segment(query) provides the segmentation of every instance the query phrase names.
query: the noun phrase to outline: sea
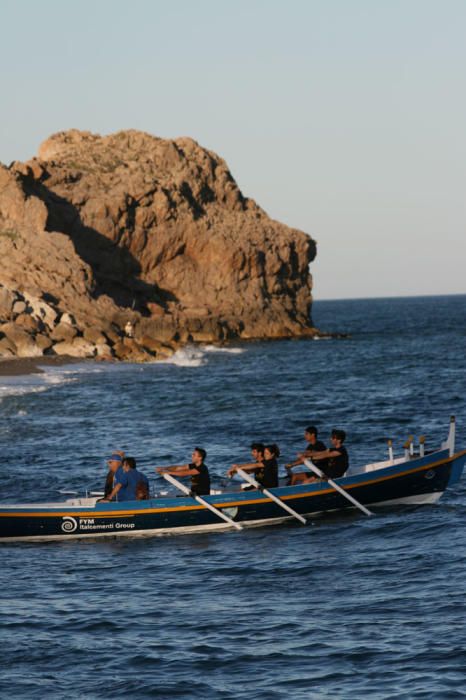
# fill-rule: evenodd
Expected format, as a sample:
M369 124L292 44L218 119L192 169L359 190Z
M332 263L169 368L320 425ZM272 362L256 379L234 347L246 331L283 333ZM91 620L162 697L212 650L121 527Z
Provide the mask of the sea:
M357 511L313 519L305 526L295 523L236 532L62 542L4 544L0 546L0 698L39 699L143 698L201 700L446 699L466 698L466 476L435 505L380 509L370 518ZM45 367L43 374L0 378L0 501L7 502L57 501L104 487L107 457L118 448L135 457L157 494L167 486L153 471L156 466L189 462L193 447L204 447L215 486L223 486L230 464L249 460L249 444L257 440L279 444L281 467L305 446L303 432L309 423L319 428L319 436L327 443L332 427L345 429L352 468L387 457L387 439L392 439L397 457L408 435L425 436L427 449L437 447L447 437L450 415L457 416L457 448L466 448L466 296L429 297L315 302L313 321L322 330L349 335L333 339L238 343L225 347L186 347L167 362L144 365L87 363Z

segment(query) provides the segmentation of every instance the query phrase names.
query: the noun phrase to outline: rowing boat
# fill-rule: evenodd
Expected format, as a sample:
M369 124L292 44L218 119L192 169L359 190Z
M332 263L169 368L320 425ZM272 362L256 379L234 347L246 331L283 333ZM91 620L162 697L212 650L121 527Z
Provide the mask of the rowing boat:
M193 495L156 497L142 501L111 503L98 501L97 497L72 498L60 503L52 503L0 505L0 542L38 541L108 537L146 536L200 532L231 529L234 522L237 529L275 524L295 520L292 514L302 516L299 520L354 507L346 496L351 495L352 501L373 508L389 506L431 504L437 501L445 491L459 482L466 460L466 450L455 451L455 421L452 417L448 439L436 450L424 455L424 444L416 455L411 444L402 457L394 458L392 451L388 460L366 465L350 475L335 480L338 490L325 480L291 486L283 485L265 492L258 490L238 490L221 492L195 499Z

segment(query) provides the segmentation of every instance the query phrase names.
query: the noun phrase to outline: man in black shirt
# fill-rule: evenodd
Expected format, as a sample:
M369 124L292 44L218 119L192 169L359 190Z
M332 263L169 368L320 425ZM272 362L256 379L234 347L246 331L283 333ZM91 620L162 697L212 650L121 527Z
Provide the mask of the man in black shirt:
M304 433L304 437L308 444L304 452L298 454L296 460L286 465L285 466L290 478L290 484L294 485L308 480L309 476L309 471L295 473L291 473L291 469L295 466L304 464L304 458L310 457L313 452L319 452L327 450L324 443L317 439L318 433L317 428L313 426L308 426Z
M277 459L281 453L278 446L274 444L265 446L261 443L252 443L251 448L251 453L255 461L249 463L235 464L228 470L227 475L231 477L236 473L238 469L242 469L246 472L253 472L257 482L266 488L274 488L278 486L278 466ZM251 484L243 490L250 490L256 488Z
M264 450L265 448L263 443L253 442L250 447L251 451L251 455L254 461L245 463L238 464L234 463L227 473L227 476L232 477L239 467L240 468L250 472L250 470L254 471L260 466L261 466L264 459Z
M201 448L197 447L193 449L192 458L192 463L181 465L174 465L167 467L159 467L154 470L159 474L165 472L174 476L180 477L191 476L191 491L197 495L210 495L210 477L208 469L204 462L206 455L206 451Z
M346 472L349 466L349 460L347 451L343 444L346 438L346 434L344 430L333 429L331 435L332 448L321 451L312 451L310 457L317 467L319 467L326 477L331 478L338 478L343 476ZM310 473L308 481L315 479Z

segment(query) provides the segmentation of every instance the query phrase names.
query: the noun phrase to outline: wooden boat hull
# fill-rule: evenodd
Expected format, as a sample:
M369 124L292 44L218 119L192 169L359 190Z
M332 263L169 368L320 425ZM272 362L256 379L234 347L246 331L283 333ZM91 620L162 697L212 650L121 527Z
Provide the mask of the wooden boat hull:
M0 504L0 542L57 540L83 538L156 535L230 529L228 525L213 513L189 497L169 497L134 502L86 504L86 500L73 506L68 503L5 506ZM445 449L423 457L414 458L402 463L340 479L338 483L362 504L373 507L379 505L432 503L439 498L446 488L459 481L466 459L466 450L452 455ZM245 491L224 493L205 497L211 504L222 510L231 518L247 526L260 526L294 519L279 506L259 491ZM310 516L351 508L351 504L324 481L311 484L275 488L272 492L300 514Z

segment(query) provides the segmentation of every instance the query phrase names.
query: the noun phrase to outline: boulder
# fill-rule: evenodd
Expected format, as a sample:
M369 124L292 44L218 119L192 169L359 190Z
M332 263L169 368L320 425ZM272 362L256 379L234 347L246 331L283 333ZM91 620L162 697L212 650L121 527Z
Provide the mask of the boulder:
M141 346L150 353L157 357L161 356L165 357L169 357L174 353L175 349L174 345L170 345L148 336L142 336L138 341Z
M121 360L135 362L146 362L154 360L154 354L144 348L132 338L124 338L113 346L113 351L116 357Z
M17 349L15 344L8 338L4 336L0 340L0 357L4 358L13 357L17 356Z
M77 337L69 342L63 341L53 345L53 350L56 355L67 355L72 357L83 358L94 357L97 352L95 345L81 337Z
M73 356L72 340L71 342L64 341L53 344L52 349L54 354L62 356Z
M35 342L37 346L41 349L42 353L46 353L52 346L53 342L50 338L43 334L38 333L35 337Z
M91 327L84 329L83 336L86 340L95 345L103 345L107 344L107 338L102 332L99 328Z
M13 315L19 315L23 314L26 310L27 306L25 302L21 300L18 300L14 302L12 310Z
M70 326L74 326L76 325L76 321L74 317L70 314L66 312L61 315L59 321L61 324L65 324Z
M103 329L102 329L107 339L110 344L114 344L120 342L123 336L122 332L118 329L117 329L112 325L108 325L104 324Z
M151 337L161 342L169 344L173 341L178 340L180 332L180 323L172 316L167 316L163 318L145 318L141 320L136 329L135 335L136 339Z
M30 312L32 316L42 321L50 330L54 328L58 316L57 312L53 307L42 300L34 297L26 292L25 291L24 296L31 310Z
M57 342L62 341L69 343L77 336L78 332L76 328L69 324L63 321L63 316L60 321L50 333L50 337L52 340Z
M14 323L19 327L24 328L22 329L34 333L44 330L44 326L40 319L32 317L29 313L22 313L14 318Z
M0 326L0 332L5 335L8 340L13 343L16 349L16 355L19 357L34 357L41 356L43 352L40 347L36 344L34 335L11 322Z
M72 340L73 356L78 357L94 357L97 351L95 345L95 344L81 337L77 337Z
M6 288L7 287L0 286L0 320L10 320L12 313L13 307L15 303L16 295Z
M107 343L102 343L100 344L96 344L96 356L101 359L111 359L113 358L113 354L112 349Z

